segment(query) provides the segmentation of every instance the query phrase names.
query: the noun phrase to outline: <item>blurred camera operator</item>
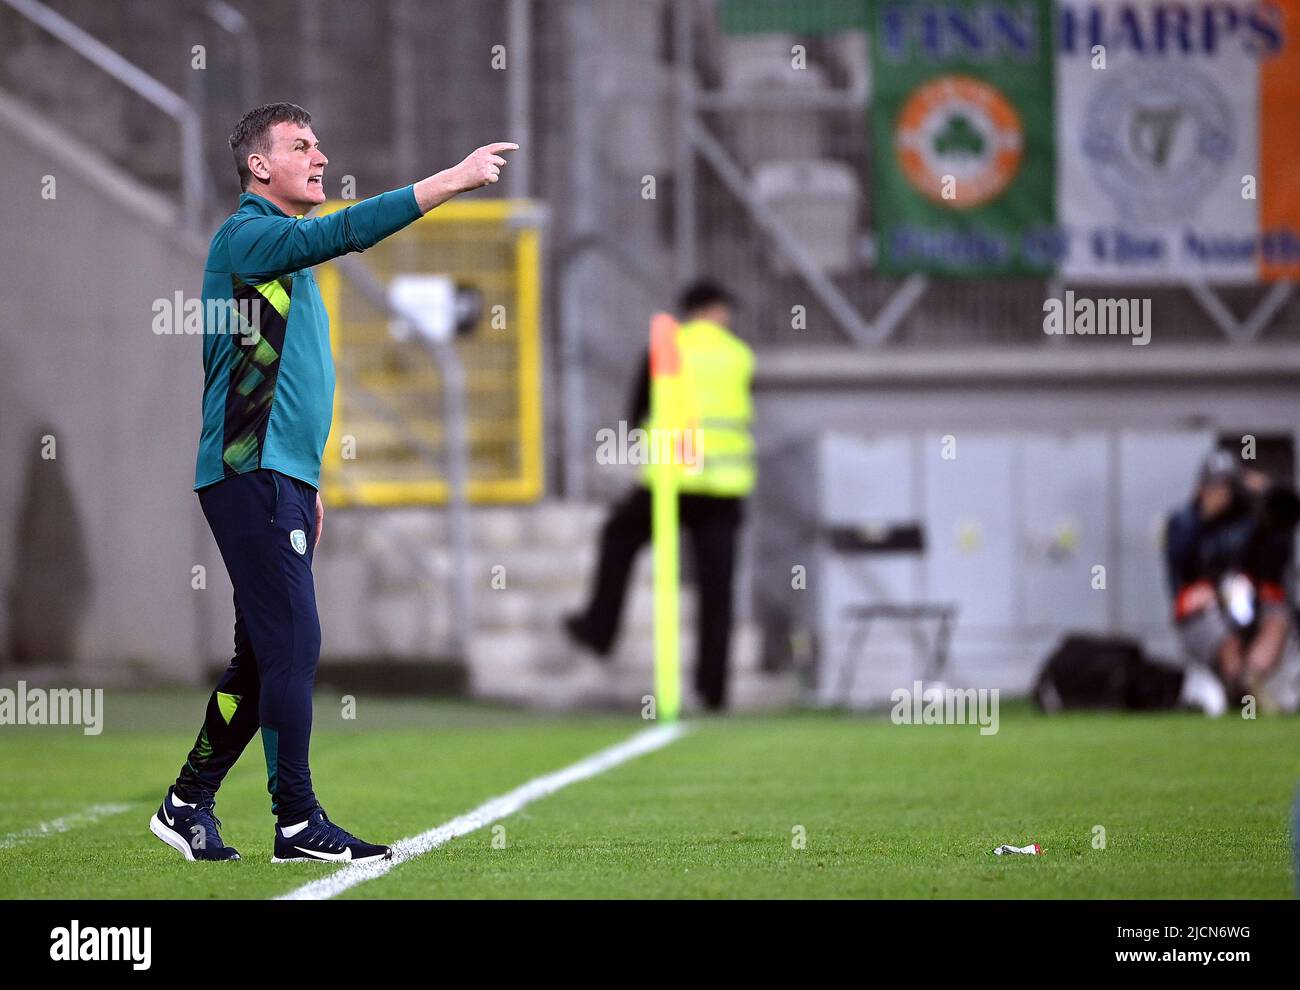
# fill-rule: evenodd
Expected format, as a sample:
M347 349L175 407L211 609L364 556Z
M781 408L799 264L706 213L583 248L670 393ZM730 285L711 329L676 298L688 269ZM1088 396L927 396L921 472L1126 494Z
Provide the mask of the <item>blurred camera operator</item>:
M1174 607L1174 620L1184 649L1193 663L1203 665L1216 673L1227 691L1229 703L1239 703L1244 694L1254 695L1263 711L1294 711L1300 702L1300 657L1293 634L1293 613L1287 585L1292 553L1293 530L1300 513L1300 503L1292 490L1273 484L1262 472L1242 470L1239 460L1226 450L1215 450L1203 462L1192 501L1169 517L1165 535L1166 565Z

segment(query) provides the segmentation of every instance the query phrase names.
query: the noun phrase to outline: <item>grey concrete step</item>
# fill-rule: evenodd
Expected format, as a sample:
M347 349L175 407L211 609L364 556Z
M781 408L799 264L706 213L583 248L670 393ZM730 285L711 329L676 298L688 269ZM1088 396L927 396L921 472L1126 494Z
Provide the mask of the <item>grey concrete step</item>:
M628 635L625 629L608 661L602 664L580 647L574 646L560 629L556 628L540 632L517 630L477 632L470 647L471 670L488 678L505 678L535 670L550 673L569 671L587 664L599 664L626 671L649 671L653 669L654 651L652 635ZM741 623L733 631L730 662L732 671L757 671L761 657L761 633L756 625ZM689 670L695 660L694 628L687 627L681 645L683 667Z
M565 710L600 708L625 711L632 715L640 715L654 692L653 677L649 671L630 671L585 664L570 671L522 674L508 681L475 682L474 691L476 695L538 708ZM734 711L772 710L792 707L800 701L798 684L791 674L767 675L752 671L734 671L729 683L729 706ZM686 716L701 711L687 681L683 684L682 711Z
M550 500L527 506L474 506L469 511L469 538L471 546L479 551L498 551L531 547L566 549L595 544L607 510L604 505L593 503L569 503ZM331 540L356 551L364 540L382 549L389 543L399 546L449 547L451 540L449 513L442 507L404 507L381 510L341 509L331 512L327 506L326 530Z
M543 707L562 708L637 706L653 684L653 598L651 554L643 551L631 576L619 642L609 663L601 664L570 642L560 626L564 615L582 606L589 593L603 506L544 502L533 506L477 508L473 511L474 543L470 556L474 629L468 660L472 691L479 696ZM447 514L440 509L398 509L381 512L342 511L327 516L325 538L314 562L325 657L417 657L435 654L450 641L449 579L454 563L448 543ZM794 699L793 684L758 672L761 638L757 625L740 624L734 635L731 662L733 694L738 707L754 708L788 703ZM688 673L693 663L697 609L695 590L686 585L680 599L683 665Z
M590 590L587 584L545 588L508 588L476 592L473 601L476 628L483 631L514 630L528 629L542 632L558 626L564 615L584 607ZM629 586L622 616L622 629L629 635L649 635L653 626L653 585L649 573L635 576ZM697 613L696 597L688 587L680 597L679 612L683 625L693 624Z

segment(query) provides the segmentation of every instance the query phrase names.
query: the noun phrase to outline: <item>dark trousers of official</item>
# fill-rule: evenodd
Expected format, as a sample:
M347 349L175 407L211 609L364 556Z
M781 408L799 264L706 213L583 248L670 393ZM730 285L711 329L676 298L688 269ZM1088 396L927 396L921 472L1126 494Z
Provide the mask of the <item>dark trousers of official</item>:
M314 549L316 489L306 483L263 468L228 478L199 491L200 502L234 587L234 655L210 699L203 727L176 783L181 799L193 801L203 792L215 792L254 734L261 728L273 812L283 825L303 821L316 806L309 767L312 698L321 640L311 567Z
M743 517L743 499L684 494L679 496L679 518L691 541L697 588L697 652L693 686L705 707L721 710L726 704L729 649L733 616L733 583L737 536ZM598 650L608 653L617 638L629 577L638 552L651 539L651 496L647 489L638 487L614 508L602 531L597 572L590 602L580 620L585 635Z

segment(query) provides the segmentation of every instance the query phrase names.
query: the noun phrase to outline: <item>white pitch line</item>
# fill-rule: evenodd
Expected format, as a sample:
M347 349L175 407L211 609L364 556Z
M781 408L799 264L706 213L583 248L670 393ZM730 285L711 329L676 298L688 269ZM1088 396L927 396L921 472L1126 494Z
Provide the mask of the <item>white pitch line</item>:
M128 804L103 804L89 807L83 811L74 813L42 823L34 827L0 836L0 851L38 839L64 833L81 826L95 823L101 819L129 811L132 806Z
M679 737L684 731L680 724L651 727L625 741L598 752L561 770L531 780L512 791L489 800L473 810L444 824L420 834L394 842L392 859L347 866L329 876L306 884L275 899L280 900L319 900L328 899L364 882L380 877L401 864L436 849L454 838L465 835L515 813L532 802L556 792L569 785L590 778L639 756L664 747Z

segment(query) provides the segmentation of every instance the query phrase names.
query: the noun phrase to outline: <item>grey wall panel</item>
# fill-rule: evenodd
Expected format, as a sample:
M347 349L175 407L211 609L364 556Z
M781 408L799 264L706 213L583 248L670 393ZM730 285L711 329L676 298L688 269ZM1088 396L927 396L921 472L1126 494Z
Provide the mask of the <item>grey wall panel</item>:
M900 522L914 518L917 505L913 464L914 453L912 439L904 435L869 435L829 432L818 438L819 469L822 486L822 520L831 525L862 525L877 522Z
M1169 511L1186 499L1199 462L1212 440L1210 432L1195 430L1136 431L1115 429L1082 431L953 431L956 457L943 458L944 433L895 433L859 438L844 434L810 440L796 448L799 467L784 472L786 478L817 477L821 512L841 524L914 518L923 523L929 544L925 556L832 553L827 547L812 555L804 616L817 631L822 666L819 684L823 700L830 700L840 684L853 630L844 613L850 605L886 602L953 602L959 606L947 678L955 683L1025 691L1046 654L1071 630L1133 634L1154 654L1174 658L1161 546L1162 525ZM908 682L929 641L930 629L879 620L872 628L853 692L856 703L880 705L893 687ZM1106 568L1104 589L1093 588L1095 564Z
M68 168L6 131L0 134L0 171L9 189L0 254L7 290L0 294L0 464L0 516L7 530L0 538L0 585L31 579L34 569L57 566L59 561L39 560L17 574L14 531L27 484L51 463L39 460L39 436L48 427L57 440L57 462L65 475L88 561L88 595L80 615L77 657L91 668L122 671L127 660L161 676L188 679L197 674L198 599L221 593L221 560L207 537L192 486L202 380L199 337L160 337L151 332L152 302L180 290L190 296L200 289L202 259ZM208 591L191 589L191 568L200 562L208 567ZM8 607L0 603L0 644L8 643ZM40 196L45 174L57 180L55 199Z
M979 627L1006 627L1020 622L1016 607L1018 577L1015 460L1015 443L1010 437L957 430L948 434L926 433L923 440L924 512L930 542L926 558L926 591L931 600L960 602L959 631ZM944 435L951 435L956 441L956 457L947 461L942 456Z
M1163 531L1167 514L1189 501L1199 464L1215 442L1212 433L1199 431L1124 431L1118 435L1119 482L1118 491L1118 515L1120 523L1118 568L1112 567L1109 594L1118 599L1121 630L1148 639L1150 648L1167 651L1173 646L1170 631L1170 602L1163 559Z
M1110 612L1106 592L1092 589L1092 566L1104 563L1111 540L1107 493L1111 484L1105 435L1097 433L1053 435L1029 435L1022 438L1024 514L1021 524L1021 572L1025 602L1024 622L1032 627L1104 630L1109 626Z

